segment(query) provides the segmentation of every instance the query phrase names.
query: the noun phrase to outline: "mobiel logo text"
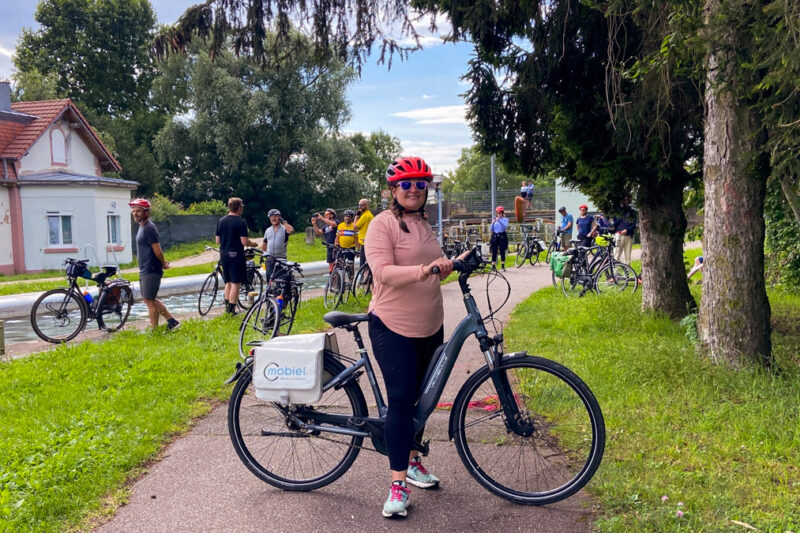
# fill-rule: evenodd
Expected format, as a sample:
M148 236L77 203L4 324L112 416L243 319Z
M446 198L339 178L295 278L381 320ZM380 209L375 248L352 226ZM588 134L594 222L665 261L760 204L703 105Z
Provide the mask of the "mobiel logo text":
M276 362L269 362L264 369L264 377L270 381L274 381L281 377L303 377L308 375L306 367L279 366Z

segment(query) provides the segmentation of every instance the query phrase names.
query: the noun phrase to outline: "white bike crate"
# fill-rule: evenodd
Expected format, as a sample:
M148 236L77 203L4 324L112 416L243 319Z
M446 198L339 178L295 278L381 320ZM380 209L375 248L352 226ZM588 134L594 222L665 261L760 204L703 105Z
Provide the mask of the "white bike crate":
M277 337L261 343L254 351L253 383L256 390L256 398L263 401L287 403L313 403L319 400L322 394L322 378L324 363L324 350L339 351L335 333L330 333L305 334Z

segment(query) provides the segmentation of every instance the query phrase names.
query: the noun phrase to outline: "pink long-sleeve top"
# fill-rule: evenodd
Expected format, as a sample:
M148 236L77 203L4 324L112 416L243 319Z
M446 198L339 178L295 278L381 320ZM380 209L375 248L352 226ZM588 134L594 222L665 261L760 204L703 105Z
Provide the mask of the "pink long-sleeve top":
M428 222L415 215L404 215L403 218L410 232L406 234L400 227L399 222L388 209L376 216L369 225L366 238L366 255L373 274L374 283L372 299L369 308L390 330L407 337L422 338L435 334L443 324L443 302L439 277L435 275L425 277L422 267L442 256L441 249Z

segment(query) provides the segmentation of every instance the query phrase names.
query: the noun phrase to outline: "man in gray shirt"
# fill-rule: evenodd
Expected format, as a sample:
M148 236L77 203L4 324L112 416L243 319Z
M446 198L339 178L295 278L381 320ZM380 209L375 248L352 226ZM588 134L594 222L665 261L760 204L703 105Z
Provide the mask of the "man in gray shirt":
M162 302L157 299L157 295L163 274L163 270L170 268L170 264L165 259L159 241L159 234L155 224L149 219L151 206L149 201L143 198L137 198L129 203L134 220L139 226L136 238L137 252L137 259L140 272L139 285L143 300L148 309L151 328L154 329L158 327L159 314L167 319L167 326L170 331L179 327L180 323L171 315Z
M267 280L270 278L274 264L274 259L277 258L287 259L287 251L288 237L294 232L294 228L282 218L280 211L276 209L272 209L267 213L271 224L266 230L261 248L268 256L266 264L266 276Z

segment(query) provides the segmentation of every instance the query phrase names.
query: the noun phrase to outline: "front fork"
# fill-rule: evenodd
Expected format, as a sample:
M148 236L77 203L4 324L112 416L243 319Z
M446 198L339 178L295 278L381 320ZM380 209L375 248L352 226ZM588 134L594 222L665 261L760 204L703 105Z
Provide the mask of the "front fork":
M522 416L506 372L501 367L501 361L503 357L503 337L501 333L491 338L485 337L480 343L490 369L490 377L498 395L498 399L503 409L504 415L504 421L507 431L522 437L531 437L534 429L530 419Z

